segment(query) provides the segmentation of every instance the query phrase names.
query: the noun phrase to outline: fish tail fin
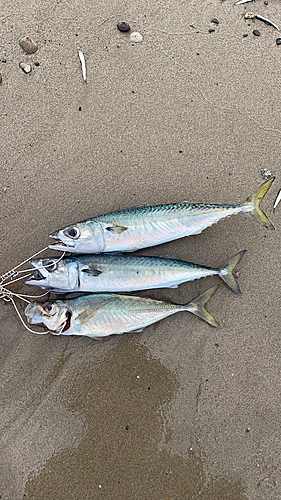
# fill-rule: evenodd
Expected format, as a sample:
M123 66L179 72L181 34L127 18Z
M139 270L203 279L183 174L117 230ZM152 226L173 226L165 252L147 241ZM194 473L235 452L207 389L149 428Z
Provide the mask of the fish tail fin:
M247 251L248 250L243 250L238 253L232 257L229 261L219 268L219 275L225 282L234 292L238 294L242 294L238 281L236 277L233 272L244 256Z
M260 224L264 226L269 229L275 229L271 222L265 214L260 208L260 203L271 186L275 178L276 177L272 177L261 185L254 195L253 195L247 199L247 203L250 203L255 206L252 210L248 211L250 216Z
M190 302L185 306L185 310L189 311L202 319L211 325L215 327L219 326L219 324L211 314L205 309L205 305L211 298L214 294L218 288L218 285L209 289L205 292Z

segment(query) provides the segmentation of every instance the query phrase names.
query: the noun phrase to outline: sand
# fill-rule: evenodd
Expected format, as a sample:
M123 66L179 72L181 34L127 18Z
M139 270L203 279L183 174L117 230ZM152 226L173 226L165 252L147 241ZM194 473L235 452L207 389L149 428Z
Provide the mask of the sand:
M239 280L244 295L237 296L215 277L181 285L178 290L158 290L142 294L183 304L216 283L221 285L208 307L222 327L215 329L187 313L178 314L146 329L143 333L114 336L99 343L86 338L38 336L23 329L11 304L0 302L1 340L0 499L44 499L205 500L276 500L281 498L280 378L280 210L273 213L273 203L280 188L280 49L276 44L277 30L257 20L245 22L244 13L251 10L281 25L281 12L278 0L269 0L267 7L261 0L234 8L232 0L184 1L87 2L82 1L6 1L1 10L1 121L0 134L2 149L0 190L1 208L1 270L2 274L50 243L48 234L75 221L131 206L175 202L183 200L216 203L241 203L262 184L261 168L268 168L277 177L262 206L277 228L269 232L243 213L225 220L198 235L140 252L146 255L164 255L218 267L240 250L249 250L240 267ZM38 42L39 50L34 55L25 55L17 41L26 34ZM116 23L123 20L143 36L143 42L131 44L130 34L117 31ZM83 83L78 47L84 52L87 65L87 84ZM22 61L32 64L31 74L25 74L18 66ZM259 29L261 37L253 36L253 29Z

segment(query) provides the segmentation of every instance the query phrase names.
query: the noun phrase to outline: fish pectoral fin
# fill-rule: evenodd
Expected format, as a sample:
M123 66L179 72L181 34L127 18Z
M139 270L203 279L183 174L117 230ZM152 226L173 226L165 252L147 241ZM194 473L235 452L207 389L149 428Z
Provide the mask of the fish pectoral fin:
M95 268L88 267L86 268L81 269L81 272L88 275L89 276L96 277L103 273L102 272L102 271Z
M127 333L139 333L143 332L143 329L139 329L137 330L132 330L129 332Z
M128 229L128 228L124 226L114 225L113 226L109 226L105 228L106 230L115 234L121 234Z
M178 288L178 285L172 285L167 288L174 289Z

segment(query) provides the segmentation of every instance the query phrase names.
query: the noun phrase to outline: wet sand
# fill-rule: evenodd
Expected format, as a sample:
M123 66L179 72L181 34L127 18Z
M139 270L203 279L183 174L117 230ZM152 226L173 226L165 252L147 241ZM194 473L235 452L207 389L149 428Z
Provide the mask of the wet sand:
M240 265L239 282L244 294L239 298L216 277L185 284L174 290L157 290L141 294L184 304L216 283L221 285L208 307L222 327L215 329L187 313L178 314L146 329L143 333L114 336L99 343L90 339L34 335L22 327L11 304L0 302L1 336L1 389L0 499L145 499L278 500L281 496L280 391L280 264L280 207L273 215L273 204L280 187L280 112L279 79L281 53L276 41L279 32L259 21L244 21L244 12L253 11L281 25L281 12L278 0L269 0L268 7L260 0L235 8L231 1L146 2L141 0L130 5L119 2L50 2L26 4L21 0L15 4L8 0L1 14L1 126L2 162L0 186L1 200L1 269L3 273L50 243L48 234L75 221L131 206L184 201L219 203L242 203L262 184L261 168L268 168L277 178L261 205L277 229L269 232L243 213L225 220L198 235L145 250L140 254L169 256L211 266L220 266L241 249L249 250ZM17 43L20 37L27 34L37 41L40 49L34 55L25 55ZM130 43L130 34L117 31L116 23L124 20L144 36L142 43ZM79 46L86 56L88 79L84 84L77 50ZM32 72L24 75L18 63L31 62ZM18 284L14 290L36 291ZM261 36L253 36L253 29L259 29Z

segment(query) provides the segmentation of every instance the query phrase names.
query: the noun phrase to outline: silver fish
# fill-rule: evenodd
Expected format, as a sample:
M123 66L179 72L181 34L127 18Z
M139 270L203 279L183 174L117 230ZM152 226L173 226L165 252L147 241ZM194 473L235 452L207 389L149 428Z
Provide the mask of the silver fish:
M207 311L204 307L206 303L214 294L218 287L216 285L186 305L178 305L153 299L114 294L95 294L67 300L59 300L43 304L37 303L30 303L25 310L25 315L29 324L44 324L50 333L65 335L82 335L97 339L115 334L140 331L147 326L157 322L166 317L181 311L188 311L198 316L213 326L218 326L217 322Z
M234 292L241 294L239 285L233 271L247 251L245 250L240 252L218 269L199 265L178 260L159 257L149 257L130 255L107 254L97 255L86 255L67 257L58 260L54 258L39 258L31 260L30 264L34 269L34 276L25 283L29 285L36 285L42 288L64 293L77 291L86 292L123 292L166 287L174 288L182 283L209 276L218 275L223 279Z
M178 204L136 207L121 211L95 217L72 225L51 234L50 236L59 242L49 246L49 248L76 253L95 253L123 251L132 251L160 244L187 236L201 233L204 229L216 223L223 218L242 212L247 213L265 227L274 229L273 225L259 207L261 201L274 180L273 176L261 186L254 195L249 198L245 203L237 205L200 204L183 202Z

